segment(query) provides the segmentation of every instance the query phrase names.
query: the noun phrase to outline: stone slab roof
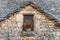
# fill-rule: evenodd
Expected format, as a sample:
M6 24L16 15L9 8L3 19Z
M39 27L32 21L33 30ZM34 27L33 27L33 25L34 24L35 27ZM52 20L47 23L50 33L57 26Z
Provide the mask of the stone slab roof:
M10 15L10 14L14 12L18 9L26 4L28 4L30 2L37 6L37 7L45 12L54 18L59 22L60 22L60 0L0 0L0 21L6 19L4 18Z

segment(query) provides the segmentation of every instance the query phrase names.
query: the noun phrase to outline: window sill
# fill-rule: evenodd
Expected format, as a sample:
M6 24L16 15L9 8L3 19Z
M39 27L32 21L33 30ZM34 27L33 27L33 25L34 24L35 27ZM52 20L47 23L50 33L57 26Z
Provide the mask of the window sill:
M28 36L28 37L32 36L36 36L36 32L32 31L28 32L24 31L21 31L21 37Z

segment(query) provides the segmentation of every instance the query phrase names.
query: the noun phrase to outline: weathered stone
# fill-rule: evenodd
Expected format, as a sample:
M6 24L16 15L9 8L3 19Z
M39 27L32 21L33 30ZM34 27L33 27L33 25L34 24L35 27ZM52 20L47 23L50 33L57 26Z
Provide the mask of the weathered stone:
M5 20L1 22L0 32L0 36L1 40L9 40L7 39L12 40L18 40L22 39L20 40L25 39L25 35L24 37L19 36L21 35L21 31L23 30L22 23L23 25L23 16L24 18L23 14L25 14L30 15L28 14L34 15L33 20L34 18L34 33L35 31L37 35L35 36L37 37L32 37L34 36L27 38L31 40L33 39L34 40L59 40L60 38L60 37L59 33L56 32L59 32L60 32L60 31L58 31L59 29L58 30L54 28L55 21L54 20L50 20L42 13L41 13L32 7L30 6L26 6L26 7L22 9L22 10L18 12L14 15L10 15L12 16L10 18ZM53 10L55 9L50 9ZM54 34L54 32L55 32L55 33Z
M36 6L39 10L42 10L47 13L44 14L48 14L53 16L50 18L57 19L55 20L60 21L60 15L59 17L60 13L60 8L59 10L60 4L59 6L60 2L59 4L60 0L56 1L57 0L46 0L48 1L44 0L16 0L18 1L14 0L10 1L12 0L2 0L4 1L0 0L0 14L1 12L0 16L0 20L4 20L5 17L10 16L10 14L16 11L17 9L22 7L23 5L23 7L31 3L32 4ZM48 3L48 4L47 5L47 3Z

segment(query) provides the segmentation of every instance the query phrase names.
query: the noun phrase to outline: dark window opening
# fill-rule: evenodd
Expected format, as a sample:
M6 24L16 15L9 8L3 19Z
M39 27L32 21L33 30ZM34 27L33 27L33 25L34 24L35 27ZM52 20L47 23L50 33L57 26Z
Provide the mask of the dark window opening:
M25 25L26 22L28 22L32 24L31 31L35 30L34 29L34 24L33 19L33 15L24 15L24 20L23 20ZM26 30L23 26L23 31L27 31Z

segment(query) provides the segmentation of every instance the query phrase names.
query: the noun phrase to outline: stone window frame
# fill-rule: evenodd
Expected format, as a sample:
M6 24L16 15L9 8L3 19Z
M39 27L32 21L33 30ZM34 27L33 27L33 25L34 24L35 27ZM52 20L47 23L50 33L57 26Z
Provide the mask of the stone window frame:
M31 13L27 12L29 13L19 13L19 16L17 17L21 17L21 15L23 20L23 16L24 15L31 15L29 14L34 15L34 23L35 21L35 16L39 13L32 12L34 13L29 12ZM19 21L22 23L17 23L17 24L20 29L20 31L22 31L22 27L21 27L23 23L23 21L24 20ZM35 22L34 25L34 30L36 33L35 26ZM19 22L18 20L17 22ZM37 23L38 23L38 22L37 21ZM21 25L21 26L20 27L20 25ZM37 28L38 28L38 27L37 26Z

